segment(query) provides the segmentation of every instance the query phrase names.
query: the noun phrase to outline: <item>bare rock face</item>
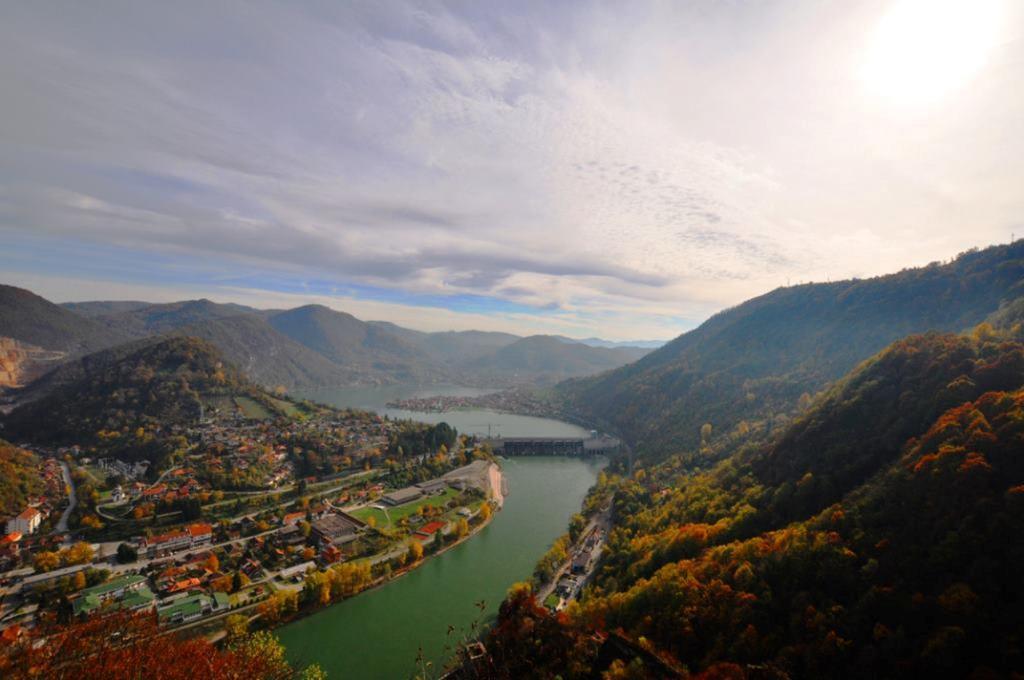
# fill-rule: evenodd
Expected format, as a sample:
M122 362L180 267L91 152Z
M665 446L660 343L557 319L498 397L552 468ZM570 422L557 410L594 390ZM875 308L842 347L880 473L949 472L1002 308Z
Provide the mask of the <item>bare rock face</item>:
M0 337L0 388L14 388L23 386L45 372L51 367L65 358L66 352L48 350L7 337Z

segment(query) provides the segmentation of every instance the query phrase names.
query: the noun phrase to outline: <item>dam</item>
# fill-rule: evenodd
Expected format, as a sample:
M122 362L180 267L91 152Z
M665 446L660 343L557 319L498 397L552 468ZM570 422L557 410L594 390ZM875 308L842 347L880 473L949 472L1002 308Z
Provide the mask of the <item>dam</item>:
M612 436L596 435L586 438L560 437L497 437L484 439L483 443L489 445L494 453L508 457L519 456L549 456L588 457L615 454L621 449L621 442Z

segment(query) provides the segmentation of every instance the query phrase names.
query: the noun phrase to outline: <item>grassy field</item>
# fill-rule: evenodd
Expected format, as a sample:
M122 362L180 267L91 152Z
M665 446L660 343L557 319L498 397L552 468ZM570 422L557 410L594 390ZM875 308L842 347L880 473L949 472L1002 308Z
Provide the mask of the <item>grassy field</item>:
M273 405L288 417L296 417L303 415L303 411L290 402L277 399L272 399Z
M235 397L234 400L246 418L261 419L272 418L272 414L268 412L264 406L250 398L246 397Z
M391 528L403 518L408 517L418 512L420 507L426 506L443 507L449 501L459 495L459 491L449 488L442 494L421 499L395 507L389 507L386 514L382 510L371 507L362 508L351 513L354 516L363 521L368 521L372 516L378 528ZM390 517L390 524L387 518Z

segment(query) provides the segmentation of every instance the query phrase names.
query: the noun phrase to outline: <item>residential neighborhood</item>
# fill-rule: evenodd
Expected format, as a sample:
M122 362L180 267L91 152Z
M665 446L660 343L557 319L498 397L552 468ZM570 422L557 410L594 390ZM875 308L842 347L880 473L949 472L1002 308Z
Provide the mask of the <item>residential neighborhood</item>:
M490 517L494 491L486 469L492 463L472 458L489 455L465 437L432 453L397 459L388 449L401 425L369 414L332 412L330 417L277 423L240 418L232 424L221 421L164 433L187 441L186 454L161 470L112 458L93 458L74 446L53 451L36 449L47 491L6 522L6 534L0 541L0 629L31 627L44 615L85 618L110 608L154 612L162 625L170 627L214 623L235 610L272 619L280 603L310 589L309 580L342 565L354 565L362 588L415 564L421 557L463 537ZM76 529L59 532L56 518L71 511ZM62 484L65 464L70 471L71 484Z

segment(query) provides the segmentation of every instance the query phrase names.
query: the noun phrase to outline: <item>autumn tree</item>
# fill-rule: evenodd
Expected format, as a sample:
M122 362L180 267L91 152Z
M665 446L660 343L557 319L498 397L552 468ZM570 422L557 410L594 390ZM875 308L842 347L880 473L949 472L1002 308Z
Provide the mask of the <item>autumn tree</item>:
M161 630L155 615L111 611L63 626L52 619L43 620L39 626L0 648L0 675L8 680L29 680L37 678L74 678L78 680L136 680L141 677L159 677L163 680L284 680L299 677L285 660L283 647L268 633L242 637L221 651L203 638L180 639Z
M57 569L61 564L61 559L58 553L51 551L39 551L33 557L33 566L37 572L48 572Z
M227 642L230 644L240 641L248 633L249 625L249 620L247 616L243 614L229 614L225 620L225 629Z

